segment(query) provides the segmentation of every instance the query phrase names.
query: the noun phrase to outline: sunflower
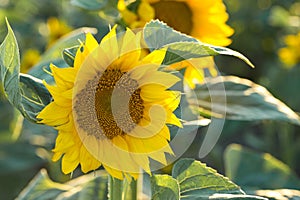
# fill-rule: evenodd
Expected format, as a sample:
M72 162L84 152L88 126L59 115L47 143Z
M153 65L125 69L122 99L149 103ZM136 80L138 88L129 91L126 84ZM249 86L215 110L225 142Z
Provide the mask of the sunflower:
M141 0L139 4L136 2L126 5L125 0L119 0L118 7L124 21L132 28L141 27L143 26L152 19L158 19L163 21L176 30L194 37L203 42L219 46L228 46L232 41L228 38L235 32L232 28L226 24L229 16L226 12L226 8L222 1L223 0L208 0L204 1L192 0ZM173 69L179 70L184 68L185 70L184 78L189 87L194 88L196 83L203 83L204 79L204 74L203 69L208 68L212 76L216 75L215 64L212 58L200 58L198 59L186 60L169 67Z
M176 30L194 37L203 42L219 46L227 46L232 42L229 38L234 32L232 28L225 23L229 17L226 12L226 8L222 1L223 0L208 0L199 2L198 0L141 0L139 4L136 2L126 5L125 0L119 0L118 8L126 24L133 28L143 27L148 22L152 19L158 19L165 22Z
M150 158L167 166L166 154L174 155L169 143L170 135L167 123L181 127L181 123L173 112L177 108L180 101L180 92L168 89L181 79L167 72L159 71L161 63L165 55L165 50L157 50L143 57L140 49L141 37L141 32L134 34L129 28L122 34L116 34L116 25L102 40L99 45L91 34L87 34L85 44L81 44L75 56L74 67L64 68L59 68L53 65L50 66L55 82L54 86L44 83L52 95L54 100L39 113L40 122L55 127L58 131L53 157L53 161L58 161L62 156L62 171L67 174L72 172L80 163L81 169L84 173L98 168L102 165L111 176L121 179L125 177L137 177L141 169L151 174L150 163Z
M284 41L286 45L285 47L281 48L278 50L278 54L280 59L285 65L286 67L291 68L298 63L300 63L300 55L299 51L300 45L300 31L298 34L294 35L288 35L284 37Z

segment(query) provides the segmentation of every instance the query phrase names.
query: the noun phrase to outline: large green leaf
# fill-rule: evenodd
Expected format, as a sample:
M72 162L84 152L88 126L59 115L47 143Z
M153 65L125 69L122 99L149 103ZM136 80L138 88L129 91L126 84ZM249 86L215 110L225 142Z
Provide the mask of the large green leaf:
M40 172L30 183L19 195L17 199L22 200L20 199L33 200L46 200L50 199L71 200L87 200L85 199L94 200L103 200L107 199L107 175L102 172L96 175L92 174L85 175L75 179L63 184L54 182L50 180L45 170L41 170Z
M299 125L300 125L300 117L286 105L275 97L263 87L248 80L232 76L219 76L221 77L211 78L206 80L206 84L198 85L192 94L197 93L195 95L188 97L188 100L196 112L203 112L203 110L210 112L213 116L222 118L226 117L227 119L236 120L254 121L259 120L276 120L285 121Z
M204 164L198 161L190 159L182 159L175 164L172 172L172 176L177 179L179 183L181 196L192 199L191 198L195 197L199 198L201 197L203 198L208 197L217 193L222 194L226 193L229 194L244 194L242 190L238 186L233 183L227 178L219 174L213 169L208 167Z
M40 80L29 75L20 74L20 61L19 50L17 42L12 29L7 20L8 33L0 47L0 72L1 82L4 88L4 91L10 103L18 109L26 119L34 122L37 121L36 117L37 113L47 105L51 101L51 97L48 91L44 86Z
M155 199L203 199L203 200L210 199L232 199L236 200L241 199L258 199L262 200L263 198L255 196L247 195L236 185L227 178L217 173L214 169L210 168L198 161L191 159L181 159L174 165L172 173L172 177L167 175L154 175L151 182L152 184L152 198Z
M8 22L9 21L6 21L8 32L3 42L0 46L0 72L1 82L4 88L4 92L5 92L10 102L14 105L19 105L21 101L21 96L18 87L19 83L20 63L20 58L18 45L12 29L11 28Z
M169 48L164 61L164 64L170 64L187 59L205 57L209 56L224 55L228 55L237 57L244 61L249 65L253 67L252 63L244 56L240 53L230 49L222 47L215 46L201 42L191 37L176 31L164 23L157 20L152 21L147 24L143 30L144 38L150 50L159 49L163 47Z
M246 149L239 145L234 144L226 148L225 155L225 166L226 174L230 179L234 181L242 187L268 189L287 188L296 189L300 189L300 181L297 177L295 173L286 165L269 154L256 153L247 149Z

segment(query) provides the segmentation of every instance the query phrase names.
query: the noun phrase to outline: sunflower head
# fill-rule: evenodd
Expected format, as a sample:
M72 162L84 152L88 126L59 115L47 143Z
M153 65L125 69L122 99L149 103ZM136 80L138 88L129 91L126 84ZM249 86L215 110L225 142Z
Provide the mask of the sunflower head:
M152 19L158 19L165 22L176 30L194 37L205 43L221 46L228 46L232 41L228 38L234 33L233 29L226 24L228 17L225 6L221 0L208 0L199 2L198 0L142 0L138 2L136 1L129 1L119 0L118 8L125 23L131 27L134 28L143 26Z
M161 63L165 55L165 50L157 50L145 56L141 48L141 32L134 34L129 28L123 33L117 35L115 26L102 40L99 45L92 35L87 34L85 44L81 45L76 54L73 67L67 68L58 68L52 64L51 69L56 85L45 84L55 100L44 108L38 116L41 122L55 127L58 131L53 160L59 160L62 156L62 169L64 173L70 173L80 164L83 172L97 169L101 164L113 176L120 179L130 175L136 178L141 169L151 174L150 159L156 160L166 166L166 153L172 155L173 151L169 145L170 133L167 124L181 126L180 122L173 112L177 108L180 101L180 92L168 89L181 79L171 74L160 70Z

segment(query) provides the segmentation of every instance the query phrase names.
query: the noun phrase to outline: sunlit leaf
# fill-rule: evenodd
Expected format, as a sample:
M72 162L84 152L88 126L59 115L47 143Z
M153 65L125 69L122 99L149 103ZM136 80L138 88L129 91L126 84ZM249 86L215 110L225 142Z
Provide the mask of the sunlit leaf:
M180 192L181 196L188 198L197 197L208 197L214 194L218 193L225 194L225 193L230 194L244 194L240 187L231 182L229 179L219 174L213 169L208 167L204 164L199 161L196 161L192 159L182 159L175 164L173 168L172 175L179 182L180 188Z
M171 200L179 200L180 198L179 189L179 185L176 179L175 179L168 175L156 175L151 179L152 193L152 199L155 200L164 200L162 199Z
M4 91L10 103L18 109L26 119L34 122L37 121L36 116L51 100L51 97L48 91L39 79L33 77L29 75L20 74L20 63L19 50L17 42L12 29L7 21L8 34L7 35L0 47L0 72L1 82L4 88Z
M292 170L286 165L269 154L256 153L236 144L228 146L225 152L225 166L226 174L230 179L234 181L238 184L243 187L272 189L283 188L300 189L300 180Z
M198 199L202 200L213 199L232 199L236 200L241 199L252 199L256 199L265 200L265 198L250 195L246 195L237 185L232 182L227 178L218 173L213 169L208 167L204 164L199 161L196 161L192 159L181 159L174 165L172 173L172 177L167 175L154 175L151 182L152 186L152 199Z
M170 64L181 61L185 59L198 58L210 56L223 55L228 55L236 57L242 60L252 67L254 66L247 58L240 53L235 51L228 48L221 47L215 46L201 42L191 37L176 31L162 22L158 20L154 20L147 24L146 25L143 31L145 40L150 50L159 49L163 47L169 48L164 61L164 64Z
M207 79L205 84L197 86L195 90L190 94L197 94L189 97L188 100L193 108L200 113L203 109L211 113L212 116L234 120L244 120L248 121L267 120L274 120L285 121L299 125L300 125L300 117L286 105L275 97L263 87L248 80L232 76L221 76L219 77Z

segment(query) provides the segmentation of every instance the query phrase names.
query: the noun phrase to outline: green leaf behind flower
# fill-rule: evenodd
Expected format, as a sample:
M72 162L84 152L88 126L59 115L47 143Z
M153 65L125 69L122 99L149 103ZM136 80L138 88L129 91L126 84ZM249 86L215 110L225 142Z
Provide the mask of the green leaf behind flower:
M258 189L262 188L267 189L288 188L293 189L300 189L300 180L294 172L286 165L269 154L256 153L240 146L241 145L234 144L226 148L225 155L225 163L226 175L241 186L246 187L253 189Z
M245 56L238 52L227 48L215 46L201 42L192 37L174 30L174 29L170 27L164 23L157 20L153 20L146 25L143 31L145 41L151 51L159 48L167 47L168 49L164 62L164 64L168 65L177 62L188 59L205 57L209 56L224 55L228 55L236 57L242 60L252 67L254 67L253 65Z
M1 82L4 88L4 92L11 104L17 108L22 114L25 118L31 121L35 122L37 121L36 116L51 100L51 96L48 91L39 79L33 77L29 75L20 74L20 58L18 45L12 29L7 20L8 33L3 42L0 46L0 72Z
M255 121L260 120L273 120L284 121L299 125L300 125L300 117L286 105L275 97L263 87L248 80L233 76L221 76L219 77L207 79L205 84L197 85L196 89L193 91L193 96L187 97L190 104L198 113L205 112L211 113L212 116L219 118L225 118L233 120Z
M203 199L232 199L236 200L241 199L256 199L265 200L265 198L255 196L247 195L236 185L227 178L217 173L214 169L210 168L198 161L191 159L181 159L174 165L172 173L172 177L167 175L154 175L151 182L152 184L152 198L155 199Z

